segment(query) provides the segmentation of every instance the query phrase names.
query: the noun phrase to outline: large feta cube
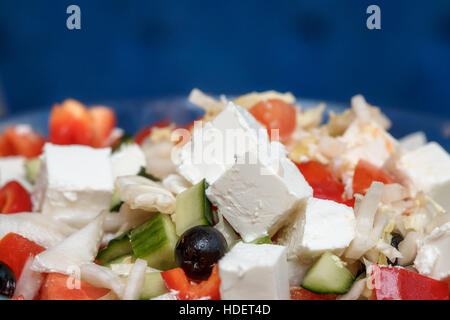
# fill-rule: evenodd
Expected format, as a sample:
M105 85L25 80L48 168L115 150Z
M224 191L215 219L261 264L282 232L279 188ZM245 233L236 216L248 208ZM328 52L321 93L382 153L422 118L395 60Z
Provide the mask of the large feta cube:
M26 173L24 165L26 161L25 157L15 156L11 156L9 157L0 157L0 187L13 180L17 181L28 190L31 190L31 184L27 181L26 177Z
M405 185L409 187L413 194L419 191L422 191L430 195L432 199L442 206L446 211L450 211L450 156L440 145L435 142L431 142L410 152L403 153L394 164L390 165L389 170Z
M275 171L273 166L264 162L255 153L249 152L244 155L236 157L234 165L224 173L206 190L206 194L210 201L217 207L219 211L247 243L258 238L274 234L299 204L303 200L312 195L312 190L293 162L286 158L279 159L278 171Z
M140 171L141 167L146 167L146 158L140 146L134 143L126 143L120 147L120 149L115 152L111 155L111 159L113 176L114 181L118 176L135 175Z
M302 261L306 263L312 262L316 258L326 251L331 251L339 256L349 246L355 235L355 229L356 225L354 212L352 208L342 204L333 201L314 198L309 198L307 202L297 210L293 216L293 220L288 223L280 233L279 243L287 246L287 252L289 259L297 257Z
M266 129L260 125L250 113L241 107L229 102L226 108L211 121L206 123L202 126L195 127L191 141L187 143L179 150L178 157L178 165L177 169L179 173L192 183L195 184L205 178L208 183L212 183L230 167L234 164L234 157L237 155L243 155L246 151L268 148L270 143Z
M450 280L450 222L447 223L435 229L426 237L422 240L418 240L418 252L414 264L416 268L420 273L439 280Z
M346 149L342 157L344 167L352 171L360 159L366 160L377 166L381 167L386 160L391 156L397 147L398 142L376 122L364 122L356 119L347 129L341 139L346 145Z
M258 245L239 242L219 261L219 272L221 280L220 291L222 300L290 300L288 272L286 253L285 247L276 245L266 244L262 244Z
M103 210L109 208L111 201L114 186L113 182L111 162L110 158L111 152L110 148L96 149L90 147L74 145L68 146L59 146L51 144L45 144L41 168L32 195L34 211L40 211L44 214L65 222L74 227L82 227L88 223Z

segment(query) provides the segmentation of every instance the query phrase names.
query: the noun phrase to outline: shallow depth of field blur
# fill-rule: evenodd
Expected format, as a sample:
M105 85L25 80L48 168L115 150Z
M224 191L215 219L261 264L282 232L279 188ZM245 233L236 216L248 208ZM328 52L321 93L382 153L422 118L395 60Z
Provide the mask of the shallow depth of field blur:
M87 103L108 100L135 99L187 95L194 86L207 92L234 94L271 89L290 91L300 97L348 103L352 94L363 93L371 104L450 118L450 1L438 0L424 2L410 1L338 1L332 0L310 1L201 1L89 0L60 1L43 0L39 1L0 1L0 100L4 110L13 114L41 107L47 107L68 97L74 97ZM72 32L66 28L66 8L71 4L80 5L82 15L82 30ZM369 31L366 27L366 8L371 4L380 5L382 30Z

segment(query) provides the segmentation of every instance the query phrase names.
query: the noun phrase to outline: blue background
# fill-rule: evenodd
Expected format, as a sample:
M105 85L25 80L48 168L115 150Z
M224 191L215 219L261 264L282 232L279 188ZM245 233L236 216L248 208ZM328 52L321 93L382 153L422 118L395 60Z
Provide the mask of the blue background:
M105 100L146 98L188 94L194 86L213 93L243 93L253 90L277 89L283 91L289 90L302 97L347 102L353 94L362 93L373 104L450 118L450 0L422 1L403 1L397 0L375 1L352 0L294 1L184 1L42 0L38 1L0 0L0 80L9 109L12 113L50 105L67 97L74 97L86 102ZM79 32L66 29L66 8L71 4L80 5L82 14L82 28ZM366 7L374 3L381 7L382 30L369 31L366 27Z

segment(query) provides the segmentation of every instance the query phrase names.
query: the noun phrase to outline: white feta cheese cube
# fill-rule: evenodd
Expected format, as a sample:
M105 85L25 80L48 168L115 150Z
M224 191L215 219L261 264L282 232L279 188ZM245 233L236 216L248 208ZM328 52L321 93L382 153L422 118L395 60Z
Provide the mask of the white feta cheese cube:
M113 177L114 181L118 176L134 175L138 173L142 167L146 168L146 159L145 155L139 145L132 143L126 143L120 147L120 149L113 153L112 152L111 158Z
M31 184L27 181L26 177L26 173L24 165L26 161L26 158L18 156L11 156L7 157L0 157L0 187L4 186L7 183L14 180L19 182L23 187L29 191L31 190Z
M395 163L389 167L390 172L394 175L405 185L409 187L413 195L420 191L427 193L435 201L447 211L450 211L450 156L440 145L435 142L430 142L425 145L409 152L403 153Z
M239 242L219 261L219 272L221 280L220 291L222 300L289 300L290 297L286 251L285 247L277 245L265 244L256 245Z
M109 208L114 187L112 175L112 169L110 157L111 153L110 148L96 149L85 146L72 145L68 146L59 146L47 143L44 147L44 151L42 159L42 165L32 195L34 211L40 211L44 214L67 223L72 226L78 228L82 227L88 223L103 210Z
M203 127L195 127L191 141L187 143L179 150L178 157L178 165L177 169L179 173L192 183L195 184L205 178L207 182L211 184L230 167L234 164L234 156L241 155L250 150L254 151L260 148L264 149L266 153L270 143L266 129L258 123L254 117L246 110L241 107L229 102L225 109L211 121L204 124Z
M343 164L344 167L351 171L356 165L360 159L366 160L377 166L381 167L384 163L393 153L397 147L398 143L395 139L378 124L374 122L363 122L359 120L355 120L347 129L341 139L346 143L346 150L342 156Z
M355 229L356 225L354 212L352 208L342 204L333 201L313 198L309 198L307 202L297 210L292 221L283 228L280 238L277 242L287 246L289 260L296 256L305 263L309 263L326 251L331 251L339 256L349 246L355 235Z
M312 196L312 189L305 180L295 165L287 158L280 158L278 172L274 170L273 166L263 163L257 155L249 152L242 156L237 156L234 165L224 173L206 190L206 194L210 201L216 205L219 211L246 242L250 242L258 238L274 234L303 199Z
M450 222L449 222L435 229L426 237L422 240L418 240L418 252L414 263L415 267L420 273L431 277L438 280L450 280Z

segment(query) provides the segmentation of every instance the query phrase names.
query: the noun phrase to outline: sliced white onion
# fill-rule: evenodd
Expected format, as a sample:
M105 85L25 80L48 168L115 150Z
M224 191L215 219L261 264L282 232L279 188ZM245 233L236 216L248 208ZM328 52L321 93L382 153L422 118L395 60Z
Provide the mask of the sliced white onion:
M112 272L109 268L92 263L88 263L80 266L81 280L85 281L96 287L103 288L111 289L118 297L122 297L124 292L125 284L123 280L118 276Z
M450 212L449 212L445 214L439 214L434 218L433 218L431 222L426 225L425 231L427 234L431 233L434 229L439 227L450 221Z
M403 257L401 253L394 247L387 243L383 239L379 239L376 245L376 249L387 257L389 260L394 261L398 258L402 258Z
M27 260L23 268L19 279L18 280L14 294L14 297L17 297L21 295L24 297L24 300L33 300L37 294L44 280L44 275L31 269L31 266L35 257L30 256Z
M100 215L94 220L82 229L76 232L57 245L37 255L35 258L32 266L33 270L43 272L56 272L66 274L70 274L73 272L73 268L77 268L83 264L94 261L98 251L103 235L103 227L104 215Z
M177 174L169 174L162 182L163 186L174 194L177 195L182 192L189 188L192 184L183 177Z
M403 240L399 244L399 250L402 255L402 258L399 258L398 263L403 266L406 266L412 264L417 254L417 240L421 240L424 236L420 233L415 231L411 231L406 234L406 235Z
M110 224L106 227L106 225L104 229L117 234L118 235L125 233L137 226L142 224L149 219L157 214L157 212L148 212L143 210L137 209L131 209L129 205L125 203L123 203L118 213L110 213L106 215L106 223L110 223L110 217L116 215L116 223L115 227Z
M141 292L143 288L145 280L145 275L147 266L147 262L141 259L137 259L134 264L129 274L123 296L123 300L138 300Z
M0 214L0 239L9 233L15 233L20 235L46 248L50 248L54 246L76 231L76 230L61 222L56 221L49 217L45 217L38 213L18 213L13 215L7 214Z
M226 104L223 102L219 101L208 95L207 95L200 90L196 88L194 88L191 92L188 98L189 102L190 102L199 107L202 108L209 113L217 114L218 113L225 108Z
M366 272L366 274L370 274L369 270L370 270L373 263L372 262L368 260L363 257L363 262L365 266Z
M213 227L216 229L221 232L225 239L229 247L233 244L239 239L238 235L236 233L229 223L225 220L224 219L222 214L218 212L218 223Z
M140 176L134 176L131 175L125 176L118 177L115 181L115 187L117 192L121 199L133 209L140 209L151 212L160 212L170 214L175 211L176 200L172 193L166 189L159 183L153 181Z
M309 269L311 266L310 264L306 264L297 259L288 259L287 263L288 267L288 271L289 283L290 286L299 286L303 279L306 273Z
M166 293L151 299L152 300L178 300L177 296L177 292L168 292L170 293Z
M378 212L375 217L373 224L373 227L371 231L367 236L367 245L370 249L371 248L376 245L377 241L381 238L385 229L389 222L392 217L392 213L388 212Z
M406 188L401 185L397 183L392 183L394 184L388 184L384 185L381 201L384 203L390 203L402 200L408 197L409 196L409 192Z
M115 275L121 276L128 277L134 265L134 263L117 263L115 264L110 264L109 267ZM162 271L154 268L148 267L146 269L146 273L156 272L160 272Z
M345 294L339 297L338 300L358 300L359 298L362 294L366 287L366 278L358 280L354 283L349 291Z
M360 203L358 203L355 213L356 217L356 230L355 237L351 243L345 254L346 257L352 259L358 259L376 243L368 240L368 237L372 232L375 217L382 194L383 188L383 183L374 181L371 185L366 194Z

